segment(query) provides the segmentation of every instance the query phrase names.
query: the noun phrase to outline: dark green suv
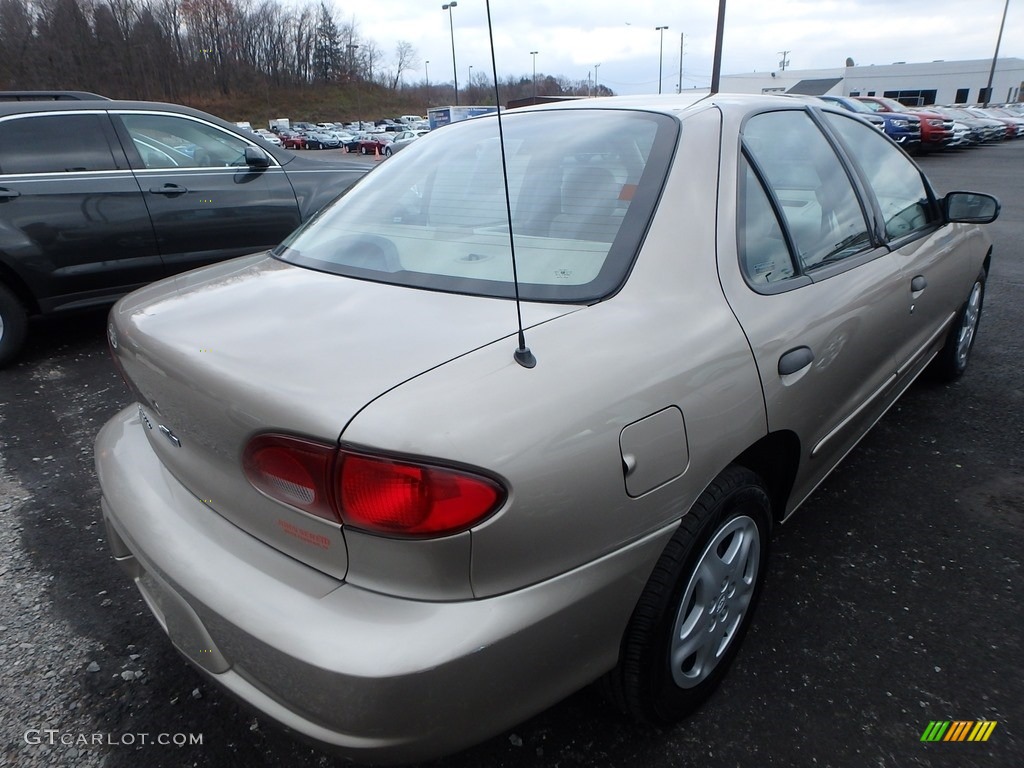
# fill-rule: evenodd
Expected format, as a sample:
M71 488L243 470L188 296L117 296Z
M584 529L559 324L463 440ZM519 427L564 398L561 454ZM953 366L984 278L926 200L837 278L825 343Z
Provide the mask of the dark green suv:
M367 170L363 164L305 159L206 113L173 104L109 100L93 94L73 92L0 92L0 367L12 360L25 340L28 316L103 305L148 282L208 263L273 247L295 228L352 185Z

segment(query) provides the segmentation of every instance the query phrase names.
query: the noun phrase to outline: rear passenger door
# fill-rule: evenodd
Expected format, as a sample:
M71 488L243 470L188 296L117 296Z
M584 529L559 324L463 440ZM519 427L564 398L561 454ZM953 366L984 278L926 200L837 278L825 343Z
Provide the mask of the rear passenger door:
M164 275L149 216L138 185L125 160L107 115L101 111L89 112L44 112L13 115L0 119L0 260L26 283L44 311L85 306L104 302Z
M895 375L894 334L905 308L898 264L878 242L873 211L864 204L855 180L818 124L806 110L787 110L754 115L743 127L736 214L739 269L728 261L720 266L726 295L747 336L759 370L770 430L794 432L801 441L801 471L793 492L791 509L806 496L892 402Z
M270 167L256 168L245 165L245 148L256 145L223 128L188 115L135 111L118 111L115 120L150 213L161 254L169 272L176 273L216 261L274 247L301 222L294 191L282 167L271 157Z

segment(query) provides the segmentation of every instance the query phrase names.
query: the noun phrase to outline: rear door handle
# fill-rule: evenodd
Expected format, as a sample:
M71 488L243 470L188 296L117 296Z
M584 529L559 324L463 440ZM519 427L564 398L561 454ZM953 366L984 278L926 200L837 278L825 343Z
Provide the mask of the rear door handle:
M813 351L808 346L801 346L790 350L785 353L779 358L778 367L778 373L782 376L790 375L806 367L812 363L814 359Z
M154 194L173 195L188 193L188 189L179 185L171 183L166 183L161 187L154 187L149 189L149 192Z
M21 194L19 191L6 189L7 188L0 188L0 199L12 199L17 197Z
M921 275L913 277L911 284L912 292L919 292L924 290L927 286L927 281L925 277Z

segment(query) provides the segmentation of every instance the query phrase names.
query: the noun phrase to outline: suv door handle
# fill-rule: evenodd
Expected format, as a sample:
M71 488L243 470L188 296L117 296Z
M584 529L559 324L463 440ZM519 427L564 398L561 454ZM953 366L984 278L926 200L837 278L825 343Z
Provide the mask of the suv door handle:
M179 185L171 183L166 183L161 187L154 187L149 189L149 192L154 194L173 195L183 194L188 192L188 189Z
M911 284L912 292L919 292L924 290L927 285L927 281L925 277L921 275L913 277Z
M813 351L808 346L801 346L790 350L785 353L779 358L778 365L778 373L782 376L793 374L810 365L814 359Z
M19 191L6 189L7 188L0 188L0 199L12 199L17 197L21 194Z

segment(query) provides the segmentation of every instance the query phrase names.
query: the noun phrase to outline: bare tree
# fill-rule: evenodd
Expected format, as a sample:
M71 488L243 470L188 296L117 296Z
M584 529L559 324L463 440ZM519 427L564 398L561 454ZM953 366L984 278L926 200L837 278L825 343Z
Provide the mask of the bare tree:
M397 90L401 81L402 75L405 71L417 68L419 64L417 53L412 44L406 41L399 41L396 46L395 53L395 68L393 74L393 79L391 86L391 90Z

